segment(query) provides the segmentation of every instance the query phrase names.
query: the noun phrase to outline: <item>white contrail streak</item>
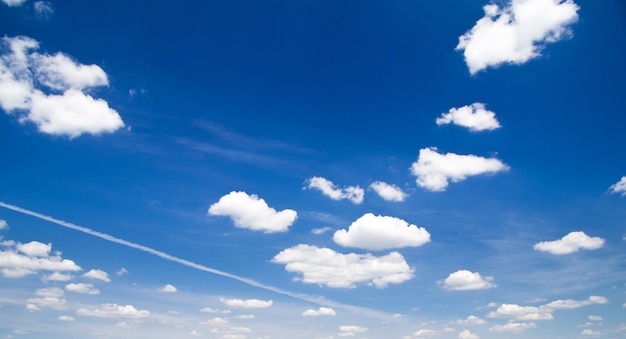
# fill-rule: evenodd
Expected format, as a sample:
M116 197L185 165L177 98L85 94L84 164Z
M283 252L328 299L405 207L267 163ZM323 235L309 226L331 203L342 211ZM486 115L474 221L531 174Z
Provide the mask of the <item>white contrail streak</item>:
M381 312L360 307L343 304L328 300L323 297L291 292L267 285L248 278L242 277L215 269L183 259L149 247L122 239L85 227L61 220L33 211L9 204L0 201L0 206L10 210L34 217L68 228L115 243L142 251L176 263L202 271L233 279L249 285L274 292L283 295L324 306L336 307L346 309L358 313L364 313L377 318L382 317L389 320L389 316Z

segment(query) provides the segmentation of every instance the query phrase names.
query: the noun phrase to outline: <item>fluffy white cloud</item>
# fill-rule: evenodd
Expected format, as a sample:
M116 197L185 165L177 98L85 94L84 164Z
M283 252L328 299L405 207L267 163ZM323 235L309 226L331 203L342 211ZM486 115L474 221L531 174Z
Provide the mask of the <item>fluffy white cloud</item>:
M468 128L472 131L475 132L487 130L493 130L501 127L501 126L495 116L494 112L486 110L484 103L472 103L474 104L464 106L457 108L452 108L446 113L442 113L441 117L436 119L436 124L439 125L450 124L450 123Z
M482 325L486 323L486 321L476 316L472 315L470 315L465 319L461 319L457 320L457 324L462 325Z
M569 26L578 19L577 12L579 8L572 0L513 0L506 6L501 8L496 4L489 4L484 7L485 16L477 21L473 28L460 37L456 50L462 50L471 75L489 67L494 67L504 63L515 64L522 64L533 58L540 56L543 49L547 43L555 42L571 33Z
M63 274L55 271L51 274L42 276L42 280L43 282L56 281L63 282L68 281L73 279L73 276L70 274Z
M36 290L36 295L39 297L28 299L27 302L26 309L30 311L39 311L43 308L51 308L57 310L67 310L66 300L62 298L64 296L64 292L60 288L54 287L51 288L44 288Z
M320 307L318 310L310 309L307 310L302 313L302 316L335 316L336 312L331 308L324 307Z
M368 212L352 223L347 231L345 229L339 230L334 233L333 240L338 244L345 247L355 247L370 250L378 250L407 247L418 247L430 241L430 234L425 228L410 224L403 220L395 217L385 216L377 216Z
M137 310L134 306L130 305L125 305L125 306L114 304L103 304L96 308L79 308L76 313L77 315L82 316L90 316L104 318L129 318L134 319L147 318L150 314L150 312L146 310Z
M412 333L412 336L415 337L430 337L436 334L437 333L435 330L427 329L421 329L417 331Z
M78 271L82 269L71 260L66 259L62 259L59 253L51 256L49 254L50 249L47 244L36 242L31 242L27 244L16 244L10 240L1 244L5 248L0 251L0 272L4 277L13 278L20 278L27 275L34 274L39 270L56 271Z
M25 4L26 0L3 0L1 1L7 5L7 6L12 7L21 6L24 2Z
M170 284L166 284L166 285L159 289L158 290L159 292L168 293L173 293L177 292L177 291L176 287Z
M431 191L444 191L450 182L448 181L457 182L464 180L468 177L483 174L493 174L498 172L507 171L509 167L496 158L486 158L473 155L460 155L453 153L439 154L436 148L425 148L420 150L417 162L412 163L411 173L417 177L416 181L417 185Z
M71 322L76 320L74 319L76 318L74 318L70 316L62 315L58 317L58 320L63 321Z
M377 257L370 254L344 254L338 253L328 248L321 248L311 245L301 244L282 251L272 259L273 263L285 264L285 269L290 272L296 272L303 276L295 279L307 283L323 285L334 288L353 288L359 283L372 284L378 288L383 288L390 284L399 284L412 278L414 270L408 265L404 257L399 252L392 252L385 256Z
M40 132L74 138L86 133L95 135L112 132L125 126L117 111L109 107L106 101L94 98L84 91L97 87L108 85L108 79L104 71L97 65L85 65L77 63L62 53L51 55L31 52L39 47L38 42L28 37L3 37L2 42L2 55L0 55L0 107L10 114L17 114L20 122L33 122Z
M270 208L264 199L260 199L257 195L249 195L245 192L237 192L233 191L226 195L222 196L218 202L211 205L208 211L208 215L223 216L229 216L233 221L235 226L257 231L262 231L266 233L285 232L293 224L297 217L296 210L287 209L277 212L274 208Z
M70 283L65 286L65 290L82 294L95 295L101 294L100 293L100 291L91 284L83 283Z
M8 227L8 223L4 220L0 219L0 230L5 229L9 228Z
M245 299L247 300L239 299L233 299L219 298L220 302L226 306L230 307L247 308L267 308L273 306L273 301L271 300L266 301L257 299Z
M229 324L230 323L228 319L227 318L215 317L217 318L209 319L206 321L200 323L201 325L220 326L225 326Z
M472 333L468 330L463 330L463 331L459 333L458 338L461 339L479 339L481 338L477 335Z
M594 331L590 329L584 329L581 333L581 335L586 336L599 336L602 334L598 331Z
M443 282L445 290L456 291L460 291L475 290L488 289L493 288L498 286L493 283L493 277L488 276L483 278L478 272L473 272L466 270L460 270L450 274Z
M388 201L401 202L405 200L408 195L401 189L395 185L391 185L381 181L376 181L371 184L370 187L372 189L381 197L385 200Z
M83 277L100 280L106 282L110 282L111 280L108 275L108 273L102 270L96 269L92 269L84 274L83 273Z
M490 331L497 332L503 332L520 333L527 329L531 328L535 328L537 327L535 323L531 322L525 323L510 322L504 325L496 325L490 328Z
M560 239L553 241L545 241L537 243L532 247L538 251L548 252L552 254L559 255L574 253L581 249L590 250L600 249L604 244L605 240L598 237L590 237L581 231L576 232L572 232L568 234Z
M585 306L597 304L604 304L608 303L608 299L602 296L590 296L587 300L574 300L570 299L562 300L557 300L549 303L542 306L543 308L552 310L563 309L574 309L579 308Z
M316 189L320 191L325 195L334 200L338 200L347 199L356 204L361 204L364 199L364 191L361 187L357 186L349 186L342 188L337 188L333 182L322 177L312 177L307 180L308 184L307 188Z
M621 194L621 196L626 196L626 176L623 176L618 182L614 184L609 187L610 192L616 194Z
M585 300L574 300L570 299L562 300L556 300L546 304L537 307L533 306L522 306L514 304L502 304L494 311L489 312L488 317L493 318L509 318L522 321L535 320L550 320L554 318L552 312L559 309L574 309L595 304L605 304L609 302L605 297L599 296L591 296Z
M341 336L354 336L358 333L363 333L368 331L368 328L360 326L352 325L344 325L339 327L339 331L338 335Z

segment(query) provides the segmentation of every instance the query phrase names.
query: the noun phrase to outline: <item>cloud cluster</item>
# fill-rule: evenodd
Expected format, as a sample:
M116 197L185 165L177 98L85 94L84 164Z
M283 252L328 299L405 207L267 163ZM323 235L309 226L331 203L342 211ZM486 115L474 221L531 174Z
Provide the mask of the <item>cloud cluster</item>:
M57 310L67 310L66 300L62 298L64 295L64 291L57 287L52 287L50 288L45 288L37 289L36 292L37 297L28 299L26 302L27 303L26 308L29 311L39 311L43 308L49 308Z
M74 138L86 133L96 135L113 132L125 125L117 111L109 107L108 103L101 99L96 99L87 93L95 88L108 85L108 76L98 65L86 65L78 63L62 53L51 55L31 52L39 47L38 42L30 38L21 36L12 38L4 37L1 42L0 69L0 107L8 113L17 115L20 122L33 122L40 132Z
M245 192L237 192L233 191L228 194L221 197L218 202L211 205L208 211L208 215L221 216L229 216L233 221L235 226L256 231L262 231L266 233L285 232L295 221L297 217L296 211L290 209L286 209L278 212L273 208L269 207L265 200L260 198L256 194L249 195Z
M403 191L399 187L380 181L374 181L369 187L374 190L380 197L387 201L400 202L404 201L408 195L408 194Z
M61 258L59 253L52 255L50 254L51 244L46 244L36 241L32 241L26 244L16 243L12 241L3 241L0 245L5 248L0 249L0 272L4 277L13 278L20 278L27 275L36 274L38 270L68 272L80 271L82 269L71 260Z
M370 254L342 254L327 248L321 248L311 245L301 244L282 251L272 259L272 263L284 264L287 271L298 273L302 276L296 279L306 283L318 284L334 288L353 288L360 283L372 284L378 288L383 288L390 284L398 284L413 278L413 270L407 263L404 257L399 252L392 252L385 256L377 257Z
M619 194L623 197L624 196L626 196L626 176L623 176L618 182L614 184L609 187L610 192L614 194Z
M600 249L604 244L605 240L598 237L590 237L580 230L576 232L571 232L560 239L552 241L545 241L537 243L532 247L538 251L548 252L552 254L559 255L574 253L581 249L590 250Z
M555 42L570 34L569 26L577 20L579 7L571 0L512 0L510 5L501 7L496 4L491 4L484 6L485 16L477 21L473 28L460 36L456 50L462 50L471 75L490 67L494 67L504 63L515 64L522 64L533 58L540 56L542 50L547 43Z
M463 330L463 331L459 333L458 338L461 339L480 339L480 337L478 335L474 334L468 330Z
M316 189L320 191L325 195L334 200L341 200L345 199L349 200L355 204L361 204L364 199L364 191L361 187L357 186L349 186L342 188L337 188L332 181L326 179L326 178L314 176L307 180L308 184L307 188Z
M451 291L460 291L477 290L488 289L497 287L497 285L493 283L493 277L488 276L483 278L478 272L473 272L466 270L459 270L452 273L443 281L444 289Z
M410 224L403 220L395 217L385 216L377 216L371 213L367 213L360 217L350 225L347 231L345 229L339 230L334 233L333 240L338 244L345 247L354 247L369 250L378 250L407 247L418 247L430 241L430 234L425 228Z
M555 317L551 314L556 310L563 309L575 309L586 306L597 304L605 304L609 301L605 297L599 296L591 296L585 300L574 300L570 299L562 300L556 300L540 306L522 306L515 304L502 304L494 311L489 312L487 317L492 318L506 318L518 321L527 321L550 320ZM512 328L514 325L510 325Z
M484 103L474 103L473 104L464 106L457 108L452 108L446 113L442 113L441 117L436 119L436 124L439 125L450 124L450 123L468 128L473 132L498 129L501 125L496 118L494 112L486 110Z
M417 177L416 181L417 185L431 191L443 191L447 188L449 181L456 182L464 180L468 177L484 174L493 174L504 171L508 171L509 167L496 158L486 158L473 155L460 155L453 153L439 154L436 148L422 148L419 153L418 160L412 164L411 173Z

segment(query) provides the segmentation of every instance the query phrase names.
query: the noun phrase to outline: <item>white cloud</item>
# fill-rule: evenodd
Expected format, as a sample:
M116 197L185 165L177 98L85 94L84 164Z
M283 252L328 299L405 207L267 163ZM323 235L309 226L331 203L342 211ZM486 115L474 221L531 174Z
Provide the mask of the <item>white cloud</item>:
M92 269L84 274L83 273L83 277L100 280L106 282L110 282L111 280L108 275L108 273L102 270L96 269Z
M122 267L121 269L116 272L116 275L120 276L128 273L128 270L126 268Z
M39 311L43 308L51 308L57 310L67 310L66 300L62 298L64 296L64 292L60 288L54 287L50 288L43 288L36 290L36 295L39 297L28 299L27 302L26 309L30 311Z
M495 116L494 112L486 110L484 103L472 103L474 104L464 106L457 108L452 108L446 113L442 113L441 117L436 119L436 124L441 125L453 123L453 124L469 128L473 132L477 132L487 130L492 130L500 128L501 126Z
M35 293L39 296L44 297L60 297L64 296L64 294L63 290L57 287L51 287L49 288L45 288L37 289Z
M594 321L602 321L603 319L603 317L602 316L590 315L588 317L589 320Z
M227 318L215 317L217 318L209 319L206 321L200 323L201 325L220 326L225 326L229 324L230 323L228 319Z
M36 241L32 241L25 244L18 243L16 247L18 251L23 253L30 257L48 257L51 250L51 243L46 244Z
M538 251L548 252L552 254L559 255L574 253L581 249L590 250L600 249L604 244L605 240L598 237L590 237L581 231L576 232L571 232L560 239L553 241L545 241L537 243L532 247Z
M33 6L36 14L39 18L44 19L50 18L54 12L54 11L53 7L51 3L46 1L36 1Z
M63 321L70 322L75 321L75 318L74 318L70 316L64 315L62 315L58 317L58 320Z
M358 333L363 333L368 331L368 328L360 326L352 325L344 325L339 327L339 331L338 335L341 336L354 336Z
M227 314L231 313L231 310L223 310L209 307L205 307L201 309L200 312L209 313L220 313Z
M579 301L570 299L562 300L557 300L544 305L542 307L552 310L561 309L574 309L579 308L585 306L597 304L604 304L608 303L608 299L602 296L590 296L588 299Z
M497 287L497 285L493 283L493 277L488 276L483 278L478 272L473 272L466 270L460 270L450 274L443 282L445 290L456 291L462 291L475 290L488 289Z
M159 289L158 290L159 292L168 293L173 293L177 292L177 291L176 287L170 284L166 284L166 285Z
M8 223L4 220L0 219L0 230L4 229L8 229Z
M237 319L248 320L256 318L255 317L255 315L251 314L244 314L240 315L234 317Z
M622 197L626 195L626 176L623 176L618 182L610 186L609 189L612 193L617 194L621 194Z
M20 122L33 122L40 132L74 138L86 133L96 135L113 132L125 125L117 112L108 106L105 100L94 98L84 91L94 88L108 85L108 77L98 65L82 65L61 53L50 55L30 51L39 48L39 42L24 36L12 38L6 37L2 39L3 53L0 57L0 107L10 114L17 114Z
M25 0L3 0L1 1L7 5L7 6L11 7L15 7L20 6L27 1Z
M532 328L537 328L536 324L532 322L524 323L508 322L510 323L508 323L504 325L496 325L490 328L490 331L497 332L503 332L520 333L527 329Z
M82 269L71 260L61 258L59 252L52 256L49 255L49 250L48 245L37 242L31 242L27 244L16 244L12 241L6 242L2 245L9 248L0 250L0 272L4 277L13 278L19 278L36 273L40 270L55 271L78 271ZM24 255L17 252L19 251L27 255Z
M465 320L461 319L457 320L457 324L462 325L482 325L486 323L486 321L476 316L472 315L471 315L464 319Z
M134 319L145 318L149 316L150 312L146 310L137 310L133 305L127 305L123 306L115 304L103 304L96 308L79 308L76 313L77 315L82 316L90 316L104 318L129 318Z
M463 330L463 331L459 333L458 338L461 339L479 339L481 338L477 335L472 333L468 330Z
M340 200L347 199L356 204L361 204L364 199L364 191L361 187L357 186L349 186L342 188L337 188L333 182L322 177L312 177L307 180L308 184L307 188L316 189L320 191L325 195L334 200Z
M73 276L70 274L63 274L55 271L51 274L42 276L42 280L43 282L56 281L62 282L69 281L73 279Z
M91 284L83 283L70 283L65 286L65 290L82 294L95 295L101 294L100 293L100 291Z
M427 329L421 329L417 331L412 333L412 336L415 337L430 337L436 334L437 333L435 330Z
M554 318L552 314L553 311L561 309L573 309L596 304L604 304L608 303L607 298L600 296L591 296L585 300L574 300L570 299L562 300L556 300L546 304L537 307L533 306L522 306L514 304L503 304L494 311L489 312L488 317L493 318L510 318L516 320L526 321L531 320L550 320Z
M353 288L360 283L372 284L378 288L383 288L390 284L399 284L411 279L413 275L413 270L407 263L404 257L399 252L392 252L385 256L377 257L370 254L342 254L327 248L321 248L311 245L301 244L282 251L272 259L273 263L285 264L285 269L290 272L295 272L302 275L295 279L307 283L323 285L334 288Z
M218 202L211 205L208 211L208 215L223 216L229 216L233 221L235 226L257 231L262 231L266 233L285 232L293 224L297 217L296 210L287 209L277 212L274 208L270 208L264 199L260 199L257 195L249 195L244 192L237 192L233 191L226 195L222 196Z
M273 301L271 300L266 301L257 299L245 299L247 300L239 299L233 299L219 298L220 302L226 306L230 307L247 308L267 308L273 306Z
M599 336L602 334L598 331L594 331L590 329L584 329L581 333L581 335L586 336Z
M315 228L311 230L311 233L315 235L320 235L327 232L331 230L331 228L329 227L325 227L321 228Z
M463 50L465 61L472 75L489 67L495 67L505 63L512 64L521 64L539 56L547 43L555 42L564 37L570 35L569 25L578 20L577 12L579 8L572 0L512 0L509 5L501 8L494 3L484 6L485 16L477 21L473 28L460 37L456 50Z
M339 230L334 233L333 240L338 244L345 247L355 247L370 250L378 250L407 247L418 247L430 241L430 234L425 228L410 224L403 220L398 218L387 216L376 216L371 213L366 213L350 225L347 231L345 229Z
M411 173L417 177L416 181L417 185L430 191L444 191L448 185L449 181L456 182L463 181L468 177L483 174L494 174L498 172L507 171L509 167L496 158L486 158L473 155L460 155L452 153L441 154L437 152L437 148L425 148L420 150L417 162L412 163Z
M201 336L203 335L199 332L195 330L191 330L193 331L189 332L189 336Z
M302 313L302 316L335 316L336 312L331 308L324 307L320 307L318 310L310 309L307 310Z
M395 185L391 185L381 181L376 181L371 184L370 187L372 189L381 197L385 200L388 201L401 202L405 200L408 195L407 193L403 192L400 188Z

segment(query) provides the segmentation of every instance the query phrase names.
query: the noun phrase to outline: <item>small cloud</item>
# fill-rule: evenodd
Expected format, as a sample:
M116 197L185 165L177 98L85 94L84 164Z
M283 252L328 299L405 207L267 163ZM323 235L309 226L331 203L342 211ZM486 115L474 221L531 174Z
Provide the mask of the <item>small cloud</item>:
M588 317L589 320L594 321L602 321L603 319L603 317L602 316L590 315Z
M417 177L416 181L417 185L429 191L445 191L450 181L455 182L463 181L469 177L484 174L494 174L499 172L508 171L509 167L498 159L494 158L486 158L473 155L460 155L453 153L439 154L436 148L422 148L419 153L418 160L412 164L411 173Z
M192 330L189 334L189 336L194 336L198 337L203 335L199 332L195 330Z
M490 331L497 332L501 332L520 333L527 329L532 328L537 328L536 324L532 322L526 323L508 322L510 323L508 323L504 325L497 325L490 328Z
M18 243L16 247L18 251L23 253L30 257L48 257L50 253L52 245L51 243L46 244L36 241L32 241L25 244Z
M486 323L486 321L476 316L472 315L471 315L464 319L465 320L461 319L457 320L457 324L460 325L482 325Z
M116 275L120 276L126 274L130 272L125 268L123 267L118 271L117 270Z
M208 307L207 307L200 309L200 312L209 313L218 313L227 314L231 313L231 310L225 310Z
M75 318L74 318L70 316L62 315L58 317L58 320L63 321L70 322L75 321Z
M336 313L332 308L320 307L318 310L310 309L307 310L302 313L302 316L334 316L337 314Z
M220 326L224 326L229 324L230 323L228 319L227 318L215 317L217 318L210 319L206 321L200 323L201 325Z
M332 181L326 179L322 177L315 177L317 176L307 179L308 185L306 188L315 189L319 190L325 195L334 200L341 200L345 199L349 200L355 204L361 204L364 199L364 191L361 187L357 186L349 186L342 188L337 188Z
M248 320L256 318L254 314L243 314L235 317L237 319Z
M63 274L58 272L54 272L51 274L42 276L42 281L46 283L50 281L57 281L62 282L69 281L73 279L73 276L70 274Z
M50 18L51 18L54 13L54 11L53 7L51 3L46 1L36 1L33 6L36 14L39 19L46 20Z
M0 219L0 230L4 229L8 229L8 223L4 220Z
M163 288L158 289L159 292L168 293L176 293L177 291L176 287L172 285L168 284L162 287Z
M421 329L417 331L412 333L412 336L415 337L431 337L437 333L435 330L427 329Z
M329 227L325 227L321 228L315 228L311 230L311 233L315 235L320 235L325 233L331 230L331 228Z
M273 208L269 207L265 200L260 198L256 194L249 195L245 192L237 192L233 191L226 195L222 196L218 202L211 205L208 211L208 215L221 216L227 216L232 219L236 227L244 228L256 231L262 231L266 233L282 232L286 232L290 226L294 223L297 217L296 211L290 209L286 209L278 212Z
M441 117L436 119L436 124L438 125L451 124L449 123L468 128L473 132L476 132L488 130L494 130L500 128L501 126L495 116L494 112L485 109L485 104L481 103L473 103L473 104L464 106L457 108L452 108L446 113L442 113Z
M146 310L137 310L134 306L130 305L125 305L125 306L114 304L103 304L96 308L79 308L76 313L77 315L82 316L88 316L104 318L129 318L134 319L147 318L150 314L150 312Z
M369 187L374 190L380 197L387 201L400 202L404 201L408 195L401 189L395 185L390 184L380 181L374 181Z
M245 300L241 299L233 299L219 298L220 302L225 305L229 307L246 308L267 308L273 306L273 300L267 300L267 301L256 299L249 299Z
M581 333L581 335L586 336L599 336L602 334L598 331L596 331L589 329L584 329Z
M463 331L459 333L458 338L461 339L480 339L480 337L478 335L474 334L468 330L463 330Z
M20 6L26 2L26 0L3 0L1 1L7 5L7 6L11 7L15 7Z
M614 184L609 187L610 192L614 194L619 194L623 197L626 196L626 176L623 176L618 182Z
M100 294L100 291L91 284L81 283L71 283L65 286L65 290L81 294L96 295Z
M574 253L581 249L590 250L594 250L603 247L605 240L598 237L590 237L581 231L576 232L572 232L560 239L553 241L545 241L537 243L532 247L538 251L548 252L552 254L559 255Z
M548 43L555 42L572 34L568 27L578 19L577 12L580 8L571 0L560 1L544 0L533 0L519 1L515 0L502 7L494 3L483 7L485 15L477 21L473 28L461 36L455 50L463 52L465 61L472 75L489 67L496 67L502 64L522 64L541 55L542 51Z
M488 276L483 278L478 272L473 272L466 270L460 270L450 274L443 282L445 289L451 291L460 291L477 290L488 289L497 287L497 285L493 283L493 277Z
M102 270L96 269L92 269L84 274L83 273L83 277L99 280L106 282L110 282L112 280L108 277L108 273Z
M344 325L339 327L339 331L338 335L343 337L344 336L354 336L358 333L363 333L368 331L367 327L358 326L354 325Z
M381 250L385 249L422 246L430 241L430 234L425 228L410 224L403 220L395 217L385 216L377 216L371 213L366 213L351 224L347 230L343 229L339 230L334 233L333 240L338 244L345 247L354 247L369 250Z

